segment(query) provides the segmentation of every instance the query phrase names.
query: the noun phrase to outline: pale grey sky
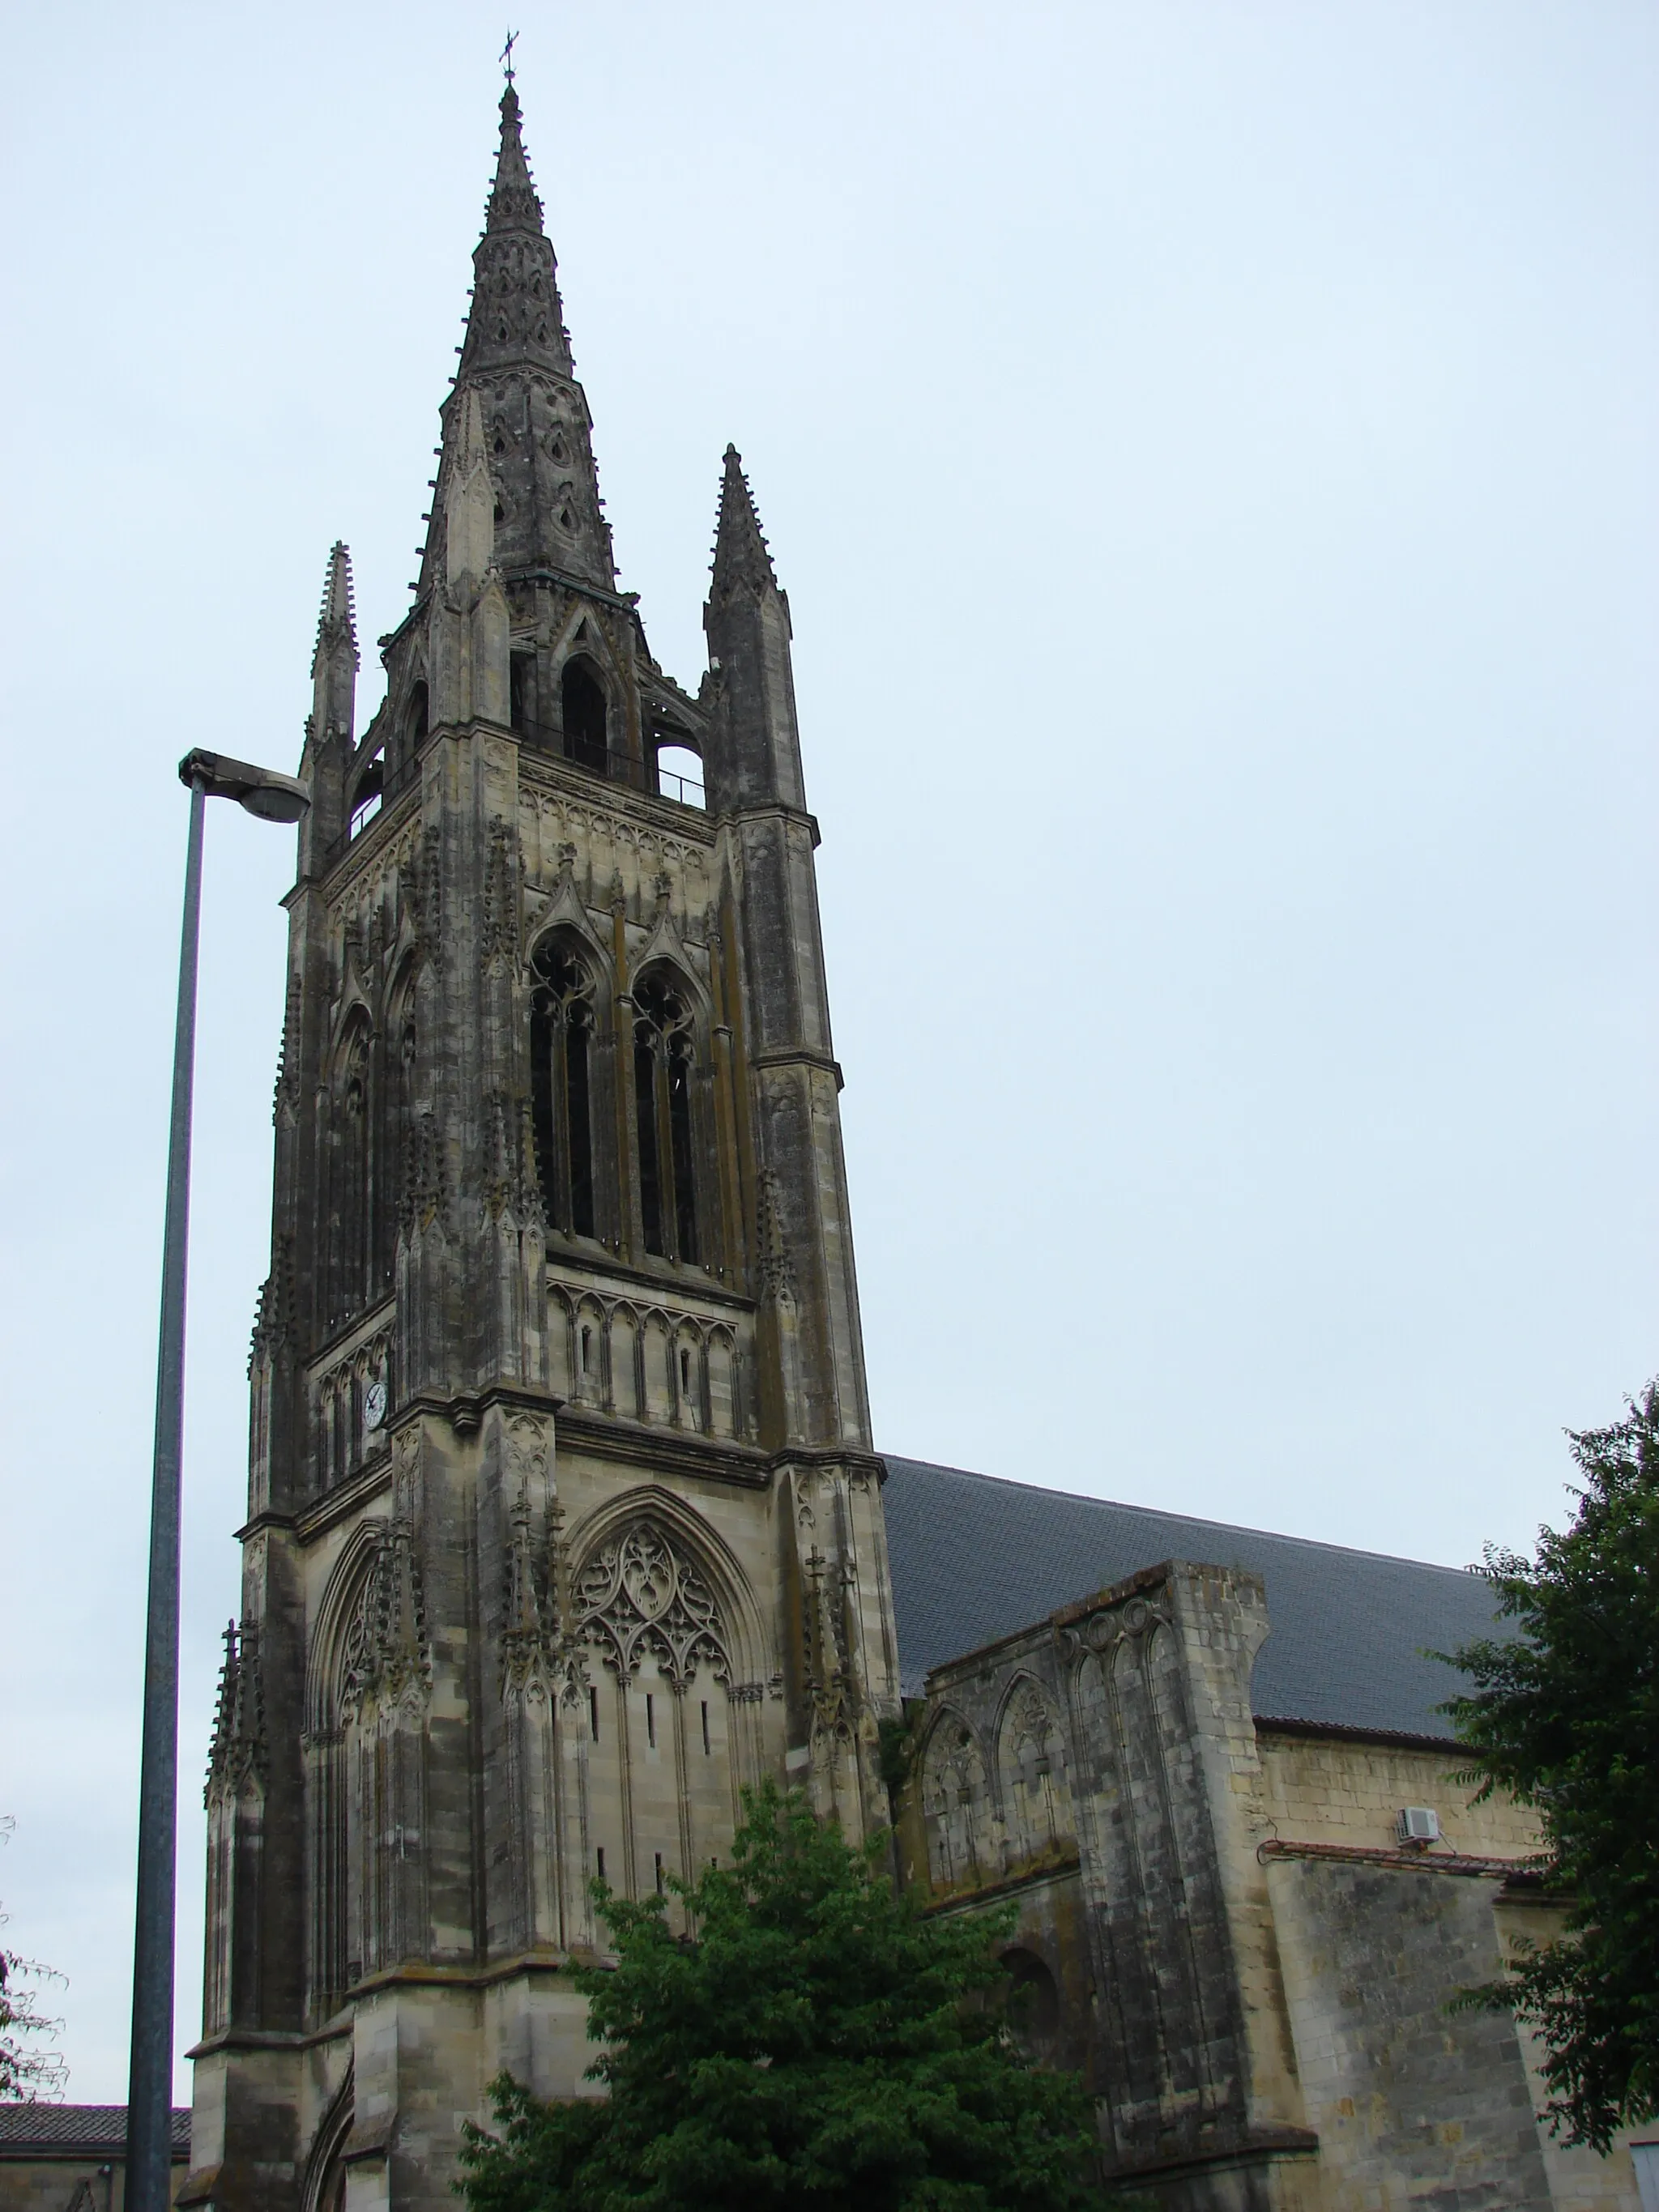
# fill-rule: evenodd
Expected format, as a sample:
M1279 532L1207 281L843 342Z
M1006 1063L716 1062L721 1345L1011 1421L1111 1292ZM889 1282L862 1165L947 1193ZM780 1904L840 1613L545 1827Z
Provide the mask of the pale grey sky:
M1659 1362L1653 1109L1659 314L1659 17L1647 0L1137 0L777 8L752 0L538 1L516 14L527 142L550 222L622 567L663 664L693 684L721 448L740 445L792 602L878 1431L889 1449L1031 1480L1455 1563L1562 1510L1563 1426L1608 1419ZM173 763L198 742L293 767L327 545L350 541L373 706L375 636L399 618L494 148L501 9L465 0L44 9L4 9L3 611L8 811L0 1753L7 1940L63 1967L72 2099L124 2096L141 1612L170 1021L185 804ZM270 1127L291 842L221 807L209 840L188 1426L179 2045L199 2020L200 1789L220 1626L236 1604L249 1322L266 1254Z

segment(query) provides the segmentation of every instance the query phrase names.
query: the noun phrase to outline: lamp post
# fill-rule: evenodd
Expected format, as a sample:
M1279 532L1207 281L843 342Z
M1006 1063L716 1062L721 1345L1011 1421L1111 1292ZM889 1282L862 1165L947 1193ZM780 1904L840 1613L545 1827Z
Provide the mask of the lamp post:
M307 787L295 779L197 749L179 763L179 776L191 790L172 1091L155 1430L138 1831L135 1949L124 2212L167 2212L171 2196L180 1490L189 1186L203 833L206 798L229 797L263 820L296 823L310 804Z

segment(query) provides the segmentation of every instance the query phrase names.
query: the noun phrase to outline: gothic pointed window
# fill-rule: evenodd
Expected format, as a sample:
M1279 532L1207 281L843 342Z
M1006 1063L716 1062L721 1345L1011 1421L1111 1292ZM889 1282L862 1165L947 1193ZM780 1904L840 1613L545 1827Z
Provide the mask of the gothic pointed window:
M602 776L608 771L607 706L605 692L591 670L580 659L566 662L561 684L565 755L574 763Z
M594 978L583 955L561 938L548 938L538 945L532 958L533 987L532 1002L532 1097L538 1169L550 1225L566 1235L595 1235L592 1096Z
M412 688L404 718L404 735L406 744L411 748L418 745L428 732L428 690L425 681L417 681Z
M648 1252L695 1264L698 1256L692 1092L696 1037L688 1000L665 976L653 973L635 990L635 1077L642 1224Z

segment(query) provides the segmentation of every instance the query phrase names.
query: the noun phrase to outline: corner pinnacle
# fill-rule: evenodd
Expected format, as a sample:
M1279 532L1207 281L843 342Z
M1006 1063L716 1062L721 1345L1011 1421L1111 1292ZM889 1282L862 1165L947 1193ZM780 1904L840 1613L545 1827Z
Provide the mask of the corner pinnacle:
M713 563L713 596L720 598L738 586L757 592L778 587L768 547L761 529L751 492L736 447L729 443L724 456L724 471Z

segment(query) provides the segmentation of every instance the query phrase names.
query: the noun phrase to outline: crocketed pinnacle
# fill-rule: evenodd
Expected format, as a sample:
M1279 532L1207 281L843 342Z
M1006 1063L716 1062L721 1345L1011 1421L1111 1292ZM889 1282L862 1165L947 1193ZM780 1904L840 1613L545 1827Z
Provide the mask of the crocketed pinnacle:
M343 541L336 541L329 555L313 657L313 667L342 647L349 647L354 671L360 665L355 622L355 603L349 550Z
M724 455L724 473L714 556L711 599L718 600L740 591L750 596L776 586L775 576L739 453L729 444Z

